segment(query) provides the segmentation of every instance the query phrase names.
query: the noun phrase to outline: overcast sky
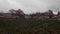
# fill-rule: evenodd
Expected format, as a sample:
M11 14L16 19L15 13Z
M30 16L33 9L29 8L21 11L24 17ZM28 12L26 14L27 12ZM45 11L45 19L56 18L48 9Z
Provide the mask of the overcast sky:
M6 12L10 9L20 9L24 11L24 13L28 13L26 14L38 12L43 12L50 9L54 11L56 11L55 14L60 8L60 0L0 0L0 11L4 10L2 11Z

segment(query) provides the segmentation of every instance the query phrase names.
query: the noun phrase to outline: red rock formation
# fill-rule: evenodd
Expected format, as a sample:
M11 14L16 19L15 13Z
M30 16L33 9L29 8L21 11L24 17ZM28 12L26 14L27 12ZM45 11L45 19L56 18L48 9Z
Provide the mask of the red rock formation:
M22 10L18 9L17 11L16 9L16 14L23 15L24 15L24 12Z

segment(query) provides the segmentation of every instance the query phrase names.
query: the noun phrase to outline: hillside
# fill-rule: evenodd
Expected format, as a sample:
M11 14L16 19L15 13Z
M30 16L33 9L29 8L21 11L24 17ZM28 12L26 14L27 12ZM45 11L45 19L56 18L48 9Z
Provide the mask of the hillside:
M0 18L0 34L58 34L59 33L60 34L60 21L56 20L41 21L42 20L39 21L31 20L25 21L27 20L19 20L21 19L15 20L9 20L5 18Z

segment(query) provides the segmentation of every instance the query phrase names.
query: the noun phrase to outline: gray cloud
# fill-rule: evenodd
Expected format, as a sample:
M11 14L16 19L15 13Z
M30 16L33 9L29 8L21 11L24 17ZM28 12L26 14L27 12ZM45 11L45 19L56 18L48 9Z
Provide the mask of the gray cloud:
M20 9L24 11L25 13L29 14L30 13L39 12L43 12L49 9L53 10L54 12L55 10L55 14L57 10L60 10L60 0L0 0L0 10L5 10L3 11L8 12L9 9Z

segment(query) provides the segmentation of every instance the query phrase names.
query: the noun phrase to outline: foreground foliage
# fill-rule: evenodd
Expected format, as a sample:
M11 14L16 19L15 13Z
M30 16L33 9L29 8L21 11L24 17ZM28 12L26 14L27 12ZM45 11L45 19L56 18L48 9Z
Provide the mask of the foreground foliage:
M27 20L29 21L25 20L19 20L21 19L15 20L11 20L4 18L0 18L0 34L60 34L60 21L56 20L49 20L45 21L37 20L39 21L33 20Z

